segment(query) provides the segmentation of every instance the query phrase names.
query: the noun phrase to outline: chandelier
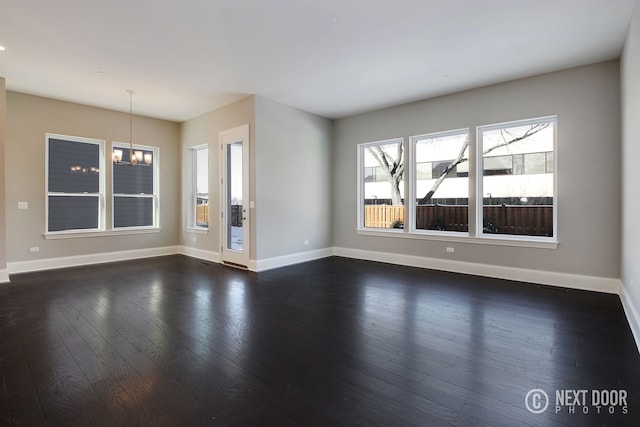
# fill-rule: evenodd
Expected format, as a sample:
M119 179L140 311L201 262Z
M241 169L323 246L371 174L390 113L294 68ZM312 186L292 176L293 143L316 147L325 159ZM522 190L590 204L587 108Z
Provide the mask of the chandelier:
M147 166L152 165L153 157L152 153L144 153L142 150L133 150L133 123L132 100L133 95L135 92L130 89L125 92L129 93L130 102L129 115L129 128L130 132L129 143L129 161L123 161L123 149L114 148L112 155L113 162L117 164L128 164L132 166L140 165Z

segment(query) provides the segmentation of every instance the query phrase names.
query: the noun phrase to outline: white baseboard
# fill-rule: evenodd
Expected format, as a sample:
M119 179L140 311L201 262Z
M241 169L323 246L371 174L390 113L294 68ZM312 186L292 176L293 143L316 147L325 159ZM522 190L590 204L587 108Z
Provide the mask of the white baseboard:
M344 257L460 273L577 289L610 293L619 295L637 346L640 352L640 316L623 284L619 279L570 274L475 263L348 248L335 247L258 260L251 260L249 266L250 271L259 272L323 258L334 255ZM129 260L169 255L179 254L216 263L220 262L220 253L184 246L170 246L164 247L62 257L28 261L9 262L6 269L0 271L0 283L9 283L11 274Z
M45 270L104 263L168 255L179 254L216 263L221 262L219 253L185 246L172 246L166 247L92 254L64 257L60 257L28 261L9 262L4 274L0 269L0 283L9 282L9 274L14 274ZM333 255L333 248L322 249L260 260L251 260L249 266L250 271L262 271L327 257Z
M252 271L259 272L310 261L332 256L334 253L334 248L323 248L325 249L320 249L282 256L250 261L249 269Z
M168 247L163 247L134 250L112 252L82 255L65 257L60 257L28 261L8 262L7 269L9 274L13 274L44 270L79 266L137 259L176 254L181 254L181 246L170 246Z
M181 246L181 254L190 257L208 261L216 263L220 263L221 262L219 253L186 246Z
M4 270L0 270L0 284L10 283L10 279L8 269L2 269Z
M621 287L620 297L627 319L633 334L637 347L640 353L640 315L634 305L624 284L622 282Z
M588 276L482 264L458 261L356 249L335 247L316 250L258 260L250 260L249 270L259 272L327 257L333 255L345 257L454 272L556 286L624 295L621 291L621 283L619 279ZM53 258L29 261L8 262L6 270L0 270L0 283L8 283L10 274L103 263L177 254L219 263L220 253L183 246L169 246L164 247ZM624 300L626 310L635 310L630 304ZM635 311L631 311L636 317L636 325L640 325Z
M382 262L401 265L424 268L511 280L585 290L596 291L608 293L619 294L620 290L620 280L616 278L606 278L536 270L466 262L442 259L413 256L400 254L336 247L333 252L337 256Z

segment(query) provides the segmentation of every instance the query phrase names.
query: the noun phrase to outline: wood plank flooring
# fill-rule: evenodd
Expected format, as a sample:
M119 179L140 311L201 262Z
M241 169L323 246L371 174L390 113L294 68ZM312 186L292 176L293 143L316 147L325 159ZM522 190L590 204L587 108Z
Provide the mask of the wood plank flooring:
M10 284L0 286L0 425L32 426L199 425L224 426L507 426L640 425L640 358L618 296L548 287L334 257L257 274L179 256L15 275ZM612 414L589 405L555 409L555 390L624 390L627 394L626 414L620 406ZM550 407L539 415L526 410L525 397L531 389L541 389L550 396Z

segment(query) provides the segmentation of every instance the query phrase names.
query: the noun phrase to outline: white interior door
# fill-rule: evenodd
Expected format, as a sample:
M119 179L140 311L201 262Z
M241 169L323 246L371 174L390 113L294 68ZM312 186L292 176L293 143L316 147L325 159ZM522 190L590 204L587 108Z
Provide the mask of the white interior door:
M247 268L249 264L250 250L249 185L249 125L244 125L239 127L220 132L221 156L221 216L220 236L221 240L221 258L223 263L238 267Z

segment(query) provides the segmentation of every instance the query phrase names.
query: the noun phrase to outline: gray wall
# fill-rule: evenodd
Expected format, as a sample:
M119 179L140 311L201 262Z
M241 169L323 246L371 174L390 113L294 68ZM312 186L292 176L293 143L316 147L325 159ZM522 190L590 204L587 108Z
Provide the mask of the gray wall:
M219 132L246 124L249 124L251 154L255 152L255 144L254 97L250 96L241 100L182 123L180 132L181 136L182 171L182 211L181 244L187 247L211 252L218 253L220 245L219 223L218 219L220 200L220 157ZM191 224L191 211L193 180L192 148L201 145L209 145L209 201L210 219L208 235L191 232L187 229ZM251 259L255 259L255 217L251 217L250 255ZM253 201L255 191L255 174L251 172L250 193ZM251 171L255 171L255 157L250 156Z
M180 210L177 202L180 194L179 127L177 123L138 116L134 117L134 143L156 146L160 149L160 225L162 229L159 233L57 240L45 240L43 236L45 224L45 134L49 133L103 139L108 153L112 141L126 142L129 138L129 114L13 92L7 92L7 124L5 168L6 172L6 201L8 262L27 261L59 257L179 245L178 231ZM111 185L106 185L107 213L111 212ZM29 210L17 210L18 200L29 202ZM106 167L106 182L111 183L111 167ZM31 246L38 246L41 252L35 253L28 252ZM107 230L111 223L111 215L107 214Z
M369 113L336 121L334 131L334 246L361 249L503 266L612 278L619 278L620 234L620 109L618 60L602 63L500 84ZM474 126L549 115L558 115L558 229L559 245L557 249L543 249L455 243L456 254L447 254L445 248L453 243L447 242L356 235L356 147L359 143L469 127L474 133Z
M622 240L621 277L625 291L634 305L636 312L640 313L640 200L639 196L640 170L638 163L640 156L640 2L637 2L621 60L622 68L622 161L623 168L622 191Z
M332 122L327 119L256 96L256 172L257 260L293 254L312 250L332 247L332 167L331 163L332 141ZM304 245L305 240L309 241L309 245Z

